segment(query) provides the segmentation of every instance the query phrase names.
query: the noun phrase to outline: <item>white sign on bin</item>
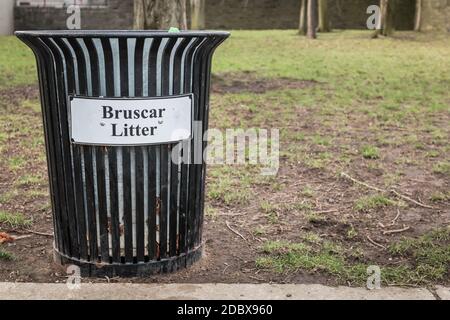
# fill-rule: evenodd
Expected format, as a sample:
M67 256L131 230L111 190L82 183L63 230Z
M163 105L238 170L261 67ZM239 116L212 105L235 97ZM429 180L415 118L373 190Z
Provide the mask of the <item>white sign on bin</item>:
M71 139L73 143L82 144L105 145L135 145L160 144L180 141L191 138L191 130L193 99L193 94L176 96L149 98L120 98L114 99L106 98L70 97L70 109Z

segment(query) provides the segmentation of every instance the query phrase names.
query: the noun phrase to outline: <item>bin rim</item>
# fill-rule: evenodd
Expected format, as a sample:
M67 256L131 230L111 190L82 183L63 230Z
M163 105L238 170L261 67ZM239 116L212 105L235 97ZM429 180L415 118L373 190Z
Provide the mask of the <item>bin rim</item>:
M166 30L25 30L23 31L15 31L14 34L18 37L76 37L117 38L124 38L122 37L131 38L141 37L156 38L172 38L195 37L215 37L226 38L230 36L230 32L225 31L205 30L185 30L177 32L169 32Z

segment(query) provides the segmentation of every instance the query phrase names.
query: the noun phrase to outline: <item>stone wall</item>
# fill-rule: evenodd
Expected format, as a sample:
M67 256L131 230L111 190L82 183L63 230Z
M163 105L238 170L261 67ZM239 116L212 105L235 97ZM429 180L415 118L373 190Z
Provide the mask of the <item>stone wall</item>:
M290 29L298 27L300 0L285 0L281 1L265 0L206 0L206 6L205 23L207 28L216 29Z
M300 4L300 0L206 0L206 27L213 29L293 29L298 28ZM377 2L376 0L330 0L330 22L333 28L365 28L367 17L366 10L368 6Z
M206 28L211 29L294 29L298 27L300 0L296 0L206 0ZM82 8L81 15L81 29L128 29L132 28L133 0L109 0L107 8ZM68 16L65 8L59 8L15 7L15 29L66 29L66 20ZM330 0L330 22L334 28L364 28L367 19L366 8L376 0Z
M450 0L425 0L422 13L422 25L421 30L426 31L437 30L450 32Z
M108 6L103 7L81 8L81 29L131 29L133 24L133 0L108 0ZM66 12L66 8L38 7L22 7L15 7L14 18L14 30L21 30L60 29L67 29L66 25L66 21L69 15Z
M300 0L206 0L206 29L294 29L298 27ZM109 0L107 7L91 8L82 8L81 15L81 29L131 29L133 22L133 0ZM68 16L65 8L15 7L15 30L40 29L66 29L66 20ZM376 0L330 0L330 23L334 29L362 29L366 27L366 21L368 17L366 10L368 6L380 2ZM423 30L450 30L450 0L424 0L423 19ZM399 0L399 19L396 27L400 30L411 30L413 26L415 6L415 0Z
M293 29L298 27L300 4L300 0L206 0L206 24L208 28L217 29ZM339 29L361 29L366 28L366 22L369 15L365 12L369 6L378 3L378 0L329 0L329 5L330 21L332 28ZM399 5L398 7L399 17L396 28L400 30L412 30L413 26L415 6L414 7L415 0L399 0Z

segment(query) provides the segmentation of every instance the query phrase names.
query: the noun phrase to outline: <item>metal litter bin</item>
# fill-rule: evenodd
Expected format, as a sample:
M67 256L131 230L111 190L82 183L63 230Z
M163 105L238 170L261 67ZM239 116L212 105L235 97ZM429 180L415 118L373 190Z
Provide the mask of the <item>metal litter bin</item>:
M202 226L204 202L205 162L194 164L194 146L206 147L201 137L208 126L209 96L211 60L215 48L229 36L228 32L186 31L174 33L163 31L20 31L15 34L34 51L37 60L55 237L54 250L55 262L78 265L83 276L143 276L156 273L171 272L190 265L202 256ZM172 162L172 151L181 140L189 146L181 152L191 161ZM201 121L201 126L193 127L193 121ZM174 131L179 131L180 137L174 136Z

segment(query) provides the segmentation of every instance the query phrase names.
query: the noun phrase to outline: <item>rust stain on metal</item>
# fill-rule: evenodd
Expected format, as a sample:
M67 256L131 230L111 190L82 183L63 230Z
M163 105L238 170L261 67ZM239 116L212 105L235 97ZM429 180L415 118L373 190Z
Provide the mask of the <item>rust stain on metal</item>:
M158 197L156 199L156 217L159 219L157 220L159 223L160 219L161 211L161 199L162 198ZM156 256L159 260L160 256L160 243L158 242L156 242ZM160 224L158 223L156 226L156 232L160 232Z
M112 224L111 218L109 216L107 219L107 231L110 235L111 234Z
M156 256L159 260L160 256L160 243L158 242L156 242Z
M162 198L158 197L156 199L156 213L159 217L161 210L161 199Z
M158 196L156 199L156 216L158 217L158 221L160 221L160 218L159 220L161 213L161 200ZM156 231L159 232L160 230L160 226L159 222L156 226Z

